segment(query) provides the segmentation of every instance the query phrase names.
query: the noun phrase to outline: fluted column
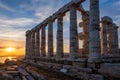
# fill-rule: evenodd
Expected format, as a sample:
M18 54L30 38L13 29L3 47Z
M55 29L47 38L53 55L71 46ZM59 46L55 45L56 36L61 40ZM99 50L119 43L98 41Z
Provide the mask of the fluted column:
M26 51L25 58L28 58L29 56L29 50L28 52L29 48L28 50L29 46L29 42L28 35L28 30L26 33Z
M114 37L115 36L114 33L114 29L113 22L111 23L109 23L107 29L108 35L108 39L109 51L110 54L114 54L115 50L115 46Z
M51 20L49 20L48 25L48 53L47 57L49 57L49 58L53 56L53 21Z
M57 18L57 46L56 59L62 58L63 56L64 51L63 50L63 15L61 14L59 14Z
M82 31L83 36L83 55L84 57L88 57L89 53L89 28L90 22L89 15L89 11L85 11L87 12L82 13L82 21L83 21L80 26L81 28L82 26L83 32Z
M33 50L32 45L32 34L30 30L29 39L29 48L30 54L30 58L32 58L32 50L33 52L32 48Z
M41 30L37 29L39 30L36 30L36 57L40 57L40 35L39 31Z
M35 58L35 33L36 32L32 31L32 57Z
M31 34L28 34L28 54L30 58L31 56ZM29 32L30 32L30 31L29 30Z
M103 16L101 23L102 24L101 29L101 52L103 56L106 56L108 53L107 38L107 22Z
M92 63L98 61L100 59L101 55L101 53L100 55L101 51L100 47L101 49L100 44L100 34L99 30L100 32L99 19L99 0L90 0L90 48L89 46L90 50L89 49L90 53L89 51L89 57L88 62Z
M73 4L72 6L71 4L70 11L70 59L75 59L77 57L78 51L78 38L77 25L77 14L75 4Z
M115 34L114 38L115 44L115 48L118 49L119 47L118 43L119 45L118 37L118 28L119 28L115 23L114 26L114 33L115 31L114 36Z
M46 29L47 28L43 27L41 29L41 57L45 57L46 55Z

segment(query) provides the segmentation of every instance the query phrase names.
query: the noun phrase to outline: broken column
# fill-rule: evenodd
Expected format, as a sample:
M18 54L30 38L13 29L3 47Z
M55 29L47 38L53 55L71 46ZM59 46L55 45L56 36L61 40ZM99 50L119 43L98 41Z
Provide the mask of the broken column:
M63 50L63 15L61 14L59 14L57 18L57 46L56 59L62 58L63 56L64 51Z
M70 52L69 56L70 54L70 59L76 59L78 52L79 45L78 42L78 38L77 25L77 15L76 6L75 5L77 4L74 4L70 6Z
M53 20L50 19L48 23L48 52L47 57L49 58L53 56Z
M88 62L93 63L100 60L101 56L101 52L100 47L101 49L100 44L100 33L99 18L99 0L90 0L90 41L89 39L90 43L89 45L90 45L89 49L90 49Z
M41 29L41 57L45 57L46 55L46 29L44 25Z

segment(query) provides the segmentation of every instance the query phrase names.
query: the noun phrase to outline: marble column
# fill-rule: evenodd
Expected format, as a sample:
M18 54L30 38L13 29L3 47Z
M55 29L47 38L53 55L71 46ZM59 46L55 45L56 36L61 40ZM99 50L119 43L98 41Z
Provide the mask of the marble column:
M40 57L40 30L38 28L36 31L36 57Z
M63 52L64 54L63 47L63 15L61 14L59 14L57 18L57 46L56 59L59 59L63 57Z
M70 54L70 59L76 59L77 57L79 45L78 42L78 38L77 25L77 13L75 4L73 4L72 6L71 4L70 11L70 52L69 56Z
M45 57L46 55L46 30L45 26L41 28L41 57Z
M101 52L100 39L100 30L99 21L100 23L99 18L99 0L90 0L90 42L89 46L90 44L89 49L90 49L88 62L93 63L100 60L101 56Z
M29 49L29 45L28 40L29 42L28 35L28 30L26 33L26 51L25 58L28 58L29 57L28 53L29 55L28 47Z
M35 31L32 31L32 57L35 58Z
M51 20L49 20L48 25L48 52L47 57L49 58L53 56L53 21Z
M30 30L29 39L29 46L30 44L29 48L30 54L30 58L32 58L32 48L33 50L32 45L32 32Z
M114 36L115 34L114 38L115 44L115 48L118 49L119 47L119 43L118 39L119 41L118 36L118 28L119 28L115 23L114 26L114 33L115 31Z
M89 11L84 11L86 12L82 13L82 21L84 21L80 24L83 24L79 27L82 27L83 31L82 33L83 35L83 55L84 57L88 57L89 55L89 28L90 22L89 15Z
M102 24L101 29L101 53L103 56L107 56L108 52L107 39L107 22L104 17L103 17L101 21L101 26Z
M28 39L28 54L30 58L31 56L31 35L29 30Z
M108 35L108 39L109 51L110 54L114 54L115 50L115 46L114 37L115 36L114 33L114 29L113 22L111 22L110 24L109 22L107 29Z

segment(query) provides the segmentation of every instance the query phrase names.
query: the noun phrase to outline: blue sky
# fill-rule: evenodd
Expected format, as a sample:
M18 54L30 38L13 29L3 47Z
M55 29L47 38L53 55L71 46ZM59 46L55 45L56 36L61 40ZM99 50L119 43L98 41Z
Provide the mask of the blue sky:
M28 30L32 29L33 27L41 22L46 18L53 14L56 11L67 3L71 1L72 0L0 0L0 39L4 40L11 39L9 40L25 41L25 31ZM120 0L100 0L100 15L101 17L106 16L110 16L117 25L120 26ZM66 44L67 44L70 42L68 41L69 37L69 14L68 12L64 18L64 30L65 34L64 36ZM83 4L84 8L87 10L89 10L89 0L86 0ZM78 22L82 21L81 20L81 17L79 12L78 14ZM54 24L54 33L56 33L56 27L57 29L56 22ZM81 30L82 29L79 29L79 33ZM119 31L120 33L120 28ZM120 37L119 40L120 42Z

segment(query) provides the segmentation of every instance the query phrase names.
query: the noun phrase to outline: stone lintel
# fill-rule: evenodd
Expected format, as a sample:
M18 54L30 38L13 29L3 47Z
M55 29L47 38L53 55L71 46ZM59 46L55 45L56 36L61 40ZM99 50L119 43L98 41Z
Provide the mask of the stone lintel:
M48 24L49 18L51 18L53 20L57 19L57 16L60 14L64 14L70 10L70 6L74 4L77 4L75 5L80 4L86 0L75 0L73 1L72 1L67 4L61 8L51 16L47 18L42 22L35 27L41 29L41 27L43 24L46 25ZM79 7L78 10L82 12L84 12L84 10L81 5L79 6L77 6ZM45 27L45 26L44 25L44 27ZM77 7L76 7L76 8L77 8Z
M78 8L77 6L77 10L81 12L81 13L85 13L85 11L82 5L80 4Z

